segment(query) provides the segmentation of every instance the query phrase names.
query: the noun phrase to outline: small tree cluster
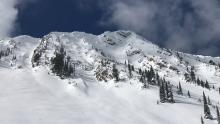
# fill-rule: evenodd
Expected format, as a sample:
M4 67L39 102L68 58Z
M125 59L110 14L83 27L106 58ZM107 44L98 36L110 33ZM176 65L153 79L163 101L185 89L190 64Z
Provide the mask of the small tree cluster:
M175 102L173 96L172 85L168 82L164 80L163 79L160 83L159 91L160 97L160 102L162 103L166 102L173 103Z
M192 67L190 71L190 73L185 73L184 75L186 82L196 82L196 78L194 70L194 67ZM188 67L187 70L189 71Z
M211 116L210 108L209 108L207 99L204 92L203 93L203 97L204 111L204 118L209 119L213 119L212 114Z
M145 85L142 87L146 88L148 83L152 85L159 85L160 79L160 77L158 73L156 73L152 67L151 65L150 70L146 70L142 71L140 68L138 72L140 75L140 82L141 82Z
M39 59L40 61L41 54L39 53L35 50L32 58L32 67L40 65L39 64Z
M145 72L142 72L140 68L139 71L140 76L141 74L140 81L141 82L143 83L143 88L147 88L147 84Z
M117 69L115 64L113 64L113 69L112 70L113 72L112 73L115 80L117 83L119 80L119 74L118 69Z
M201 80L200 80L198 77L196 81L197 85L198 85L204 88L210 89L210 86L208 81L205 82Z
M213 65L217 65L216 64L212 59L211 61L210 59L209 64Z
M96 67L95 72L96 79L99 81L103 81L107 82L108 80L113 78L112 72L114 72L110 69L108 68L112 67L112 62L106 59L102 59L100 62L100 64Z
M60 50L55 52L55 57L51 59L51 64L52 62L53 67L51 68L52 72L56 74L62 78L68 77L72 75L71 74L75 72L75 70L72 66L70 62L70 59L72 58L68 57L67 58L65 61L66 52L65 52L63 47L61 47Z
M132 76L132 71L134 71L134 66L128 63L128 65L129 77L132 78L133 74Z
M155 84L155 82L156 76L155 78L156 75L154 70L152 66L151 66L149 71L145 71L147 79L150 84Z
M8 48L5 50L0 51L0 59L4 56L8 56L11 52L12 54L12 50L9 48Z

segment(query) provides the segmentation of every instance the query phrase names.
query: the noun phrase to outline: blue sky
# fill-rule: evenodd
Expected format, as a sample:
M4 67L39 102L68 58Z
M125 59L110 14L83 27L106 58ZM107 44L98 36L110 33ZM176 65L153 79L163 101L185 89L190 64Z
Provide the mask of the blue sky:
M65 32L80 31L96 34L100 34L107 30L112 31L121 29L133 31L143 36L147 39L163 47L169 48L189 53L201 54L205 55L220 56L220 0L214 0L209 1L205 0L131 0L1 0L0 5L0 16L3 17L0 21L0 37L8 36L29 35L36 37L41 37L53 31L61 31Z
M80 5L83 4L81 0L37 0L39 1L29 3L29 4L24 7L20 7L17 19L18 24L19 28L16 33L15 35L20 34L25 34L30 35L36 37L41 37L46 34L47 34L52 31L61 31L65 32L80 31L96 34L100 34L105 31L108 30L117 30L117 28L101 26L100 21L102 19L104 11L96 2L91 2L87 3L90 5Z

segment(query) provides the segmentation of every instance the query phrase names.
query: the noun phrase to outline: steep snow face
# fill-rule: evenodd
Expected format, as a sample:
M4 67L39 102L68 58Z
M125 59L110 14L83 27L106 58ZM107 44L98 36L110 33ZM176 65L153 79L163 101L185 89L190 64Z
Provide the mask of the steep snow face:
M70 56L72 63L80 64L76 67L88 67L92 70L103 60L110 60L117 63L122 66L126 61L135 66L135 68L149 69L151 66L161 74L159 75L171 78L174 76L177 76L182 79L185 73L190 73L191 68L193 68L197 77L204 80L207 80L214 84L218 85L219 75L219 71L220 71L218 63L220 63L220 58L209 57L193 55L183 53L167 49L162 49L141 37L132 32L126 31L118 31L114 32L106 32L98 36L93 35L80 32L66 33L61 33L55 32L48 35L41 39L41 44L34 50L41 55L41 59L39 60L41 64L48 64L50 67L50 61L53 56L54 58L54 52L60 49L61 45L65 50L67 55L65 56ZM211 60L214 63L210 63Z
M130 31L117 31L115 32L106 32L98 36L81 32L74 32L70 33L60 32L53 32L40 39L33 38L26 36L21 36L16 38L0 40L0 49L1 53L0 66L0 76L3 76L0 86L0 94L6 95L0 104L0 108L5 111L0 112L0 120L7 124L22 123L37 123L45 124L52 123L58 124L69 123L77 123L81 124L94 123L100 124L105 123L111 124L116 123L132 123L144 124L148 123L157 124L200 124L200 118L203 114L202 93L205 92L212 102L212 106L219 105L220 98L218 89L220 86L220 71L219 67L220 59L212 57L186 54L168 49L161 48L140 36ZM147 89L142 89L143 85L140 81L140 74L138 74L139 69L148 70L152 67L160 76L173 84L175 104L163 103L165 104L157 104L159 97L159 90L157 86L150 85ZM75 71L71 76L61 79L51 72L53 65L51 61L62 47L65 51L65 61L69 60ZM191 68L194 72L196 77L204 81L208 81L211 87L216 87L209 90L190 82L187 82L184 75L191 73ZM120 81L116 83L113 78L112 70L113 64L118 69ZM175 87L181 82L184 95L178 95ZM127 67L128 63L134 66L131 79ZM218 122L215 120L205 120L205 123L211 124ZM186 97L189 89L192 98ZM212 115L215 117L215 109L211 108ZM8 84L13 85L8 88ZM16 105L11 103L17 103ZM22 113L22 115L16 113Z

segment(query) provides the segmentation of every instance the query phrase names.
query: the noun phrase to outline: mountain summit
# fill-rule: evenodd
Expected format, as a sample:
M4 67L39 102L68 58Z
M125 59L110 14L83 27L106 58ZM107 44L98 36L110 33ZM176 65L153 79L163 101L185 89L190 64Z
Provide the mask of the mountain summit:
M199 124L203 122L206 124L214 124L220 123L218 109L220 98L220 57L213 57L187 54L169 49L161 48L140 36L130 31L117 31L113 32L106 32L98 36L81 32L74 32L70 33L60 32L53 32L41 38L34 38L27 36L22 36L0 40L0 74L1 78L0 87L0 109L1 107L0 118L1 122L5 124L46 124L50 123L57 124L75 123L80 124L86 124L90 123L99 124L116 124L114 123L126 124Z

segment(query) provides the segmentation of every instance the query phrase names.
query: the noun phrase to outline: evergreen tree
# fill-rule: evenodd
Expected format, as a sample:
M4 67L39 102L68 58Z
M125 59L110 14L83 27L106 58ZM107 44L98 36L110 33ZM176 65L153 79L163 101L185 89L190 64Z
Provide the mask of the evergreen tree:
M204 124L204 121L202 115L201 118L201 124Z
M32 58L32 66L33 68L34 66L33 62L34 63L36 63L37 67L39 65L39 61L41 56L41 54L40 54L35 51L34 50L34 54ZM0 57L1 59L1 54Z
M171 83L169 83L164 80L160 81L159 80L160 91L159 89L160 95L160 100L162 103L166 102L175 103L175 101L173 95L172 86L169 84Z
M141 74L140 81L141 82L143 83L143 76Z
M208 100L208 105L211 105L211 101L208 95L208 99L207 102Z
M172 87L170 87L170 101L171 103L175 103L173 96Z
M205 86L205 88L210 89L210 87L208 81L206 81Z
M187 92L189 99L191 96L189 91L188 89L188 94Z
M52 72L54 73L61 77L63 77L63 73L64 61L65 53L63 47L61 47L60 50L55 53L55 57L51 59L52 65L53 63Z
M165 82L165 87L166 97L167 101L169 97L169 89L168 84L169 83Z
M166 101L165 89L164 84L162 81L159 88L160 100L160 102L163 103L167 102Z
M73 72L75 77L75 68L73 68L71 64L70 64L68 68L68 71L67 76L71 76L71 75Z
M125 65L127 65L126 59L125 61Z
M139 67L139 73L141 76L142 72L142 71Z
M198 77L196 82L198 83L196 84L200 86L201 84L201 82L199 78Z
M147 84L146 79L144 75L144 73L142 74L143 84L143 88L147 88Z
M220 115L218 107L216 106L217 119L218 123L219 124L220 124Z
M207 100L204 92L203 93L203 100L204 104L207 104Z
M191 73L190 74L192 82L195 82L196 79L195 74L193 70L193 68L191 68Z
M128 62L128 68L129 74L129 78L132 78L132 68L130 64Z
M212 117L208 104L206 97L204 92L203 91L203 95L204 109L204 115L206 116L203 116L207 119L212 119Z
M112 69L113 73L113 76L118 83L119 80L119 76L118 69L117 69L115 64L113 64L113 71Z
M156 73L155 77L158 87L159 85L160 78L158 73Z
M55 52L55 57L51 59L51 64L52 62L53 67L51 68L52 72L61 77L61 78L70 77L73 72L75 71L72 66L70 62L71 57L70 59L69 55L65 61L65 58L66 52L65 52L63 47L61 46L60 50Z
M132 72L133 71L135 71L134 66L133 64L131 67Z
M145 71L145 72L147 79L148 82L151 83L152 79L149 71Z
M183 94L182 89L181 83L179 81L179 85L178 90L179 88L178 93L179 94Z
M219 90L219 95L220 93L220 88L218 88Z
M153 67L151 65L149 73L150 82L152 83L153 78L155 77L155 73Z
M204 89L205 83L204 85L204 81L201 81L201 85Z

